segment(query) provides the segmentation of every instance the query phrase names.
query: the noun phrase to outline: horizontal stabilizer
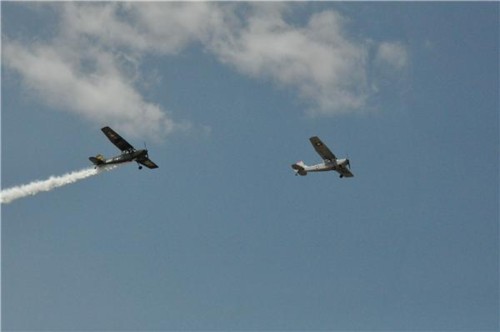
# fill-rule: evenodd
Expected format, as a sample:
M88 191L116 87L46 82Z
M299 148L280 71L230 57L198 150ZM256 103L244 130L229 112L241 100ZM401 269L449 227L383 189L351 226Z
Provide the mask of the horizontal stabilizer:
M105 163L105 159L104 156L100 155L95 156L97 157L89 157L89 160L95 165L101 165Z

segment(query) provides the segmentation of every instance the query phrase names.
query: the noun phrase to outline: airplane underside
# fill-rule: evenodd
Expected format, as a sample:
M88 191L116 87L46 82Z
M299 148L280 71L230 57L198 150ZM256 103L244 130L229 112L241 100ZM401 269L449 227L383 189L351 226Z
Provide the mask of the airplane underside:
M127 158L121 156L114 158L106 159L101 155L99 155L95 157L89 157L89 160L94 164L96 168L108 165L114 165L131 162L135 159ZM142 170L142 167L137 160L135 160L138 164L138 168Z
M342 162L343 164L332 164L334 163L326 164L319 164L310 166L306 165L302 162L298 162L292 165L292 167L295 171L295 175L306 176L310 172L320 172L335 171L339 173L340 178L348 177L352 177L352 173L346 172L344 164L346 163L343 159Z
M297 163L297 164L292 165L292 167L295 171L297 176L298 175L305 176L310 172L324 172L328 171L337 170L338 169L334 166L329 166L320 164L312 166L308 166L303 164L302 165Z

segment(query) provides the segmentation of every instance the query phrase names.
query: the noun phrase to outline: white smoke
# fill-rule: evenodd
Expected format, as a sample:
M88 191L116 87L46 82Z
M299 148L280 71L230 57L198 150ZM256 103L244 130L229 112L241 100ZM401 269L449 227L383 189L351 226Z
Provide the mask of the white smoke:
M0 203L5 204L9 203L17 199L38 194L39 192L50 191L56 188L76 182L99 174L105 171L109 171L116 168L116 165L115 165L96 168L88 168L58 176L52 176L45 180L40 180L34 181L28 184L13 187L1 191L0 196Z

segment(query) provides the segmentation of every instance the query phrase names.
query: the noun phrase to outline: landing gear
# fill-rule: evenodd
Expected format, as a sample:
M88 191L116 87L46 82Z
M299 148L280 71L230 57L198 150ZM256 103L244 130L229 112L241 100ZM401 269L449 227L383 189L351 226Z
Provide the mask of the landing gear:
M339 177L342 178L345 176L341 174Z
M143 167L139 165L138 168L140 171Z

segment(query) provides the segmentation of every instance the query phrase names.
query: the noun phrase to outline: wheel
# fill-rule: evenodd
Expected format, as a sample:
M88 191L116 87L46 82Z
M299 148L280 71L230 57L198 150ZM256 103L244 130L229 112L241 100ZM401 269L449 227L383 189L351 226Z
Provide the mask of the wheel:
M138 169L141 170L142 168L142 166L139 166Z

